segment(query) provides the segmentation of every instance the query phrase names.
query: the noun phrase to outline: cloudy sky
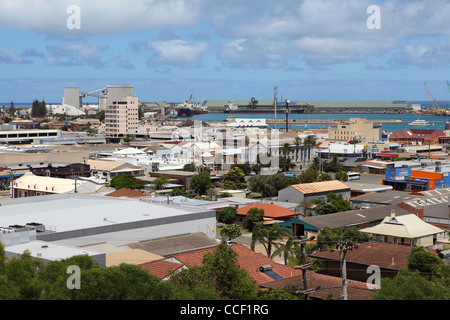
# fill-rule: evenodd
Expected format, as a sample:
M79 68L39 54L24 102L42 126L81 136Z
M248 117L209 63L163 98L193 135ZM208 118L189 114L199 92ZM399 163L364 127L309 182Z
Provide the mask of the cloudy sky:
M197 99L273 99L273 86L278 85L278 96L298 100L429 100L424 81L437 100L450 100L450 91L446 84L450 77L450 43L448 21L450 14L450 0L275 0L94 0L0 0L0 102L30 102L35 99L44 99L48 102L59 103L65 87L79 87L83 91L93 91L109 84L131 84L135 86L135 94L143 101L183 101L192 94ZM379 13L367 9L373 5L378 6Z

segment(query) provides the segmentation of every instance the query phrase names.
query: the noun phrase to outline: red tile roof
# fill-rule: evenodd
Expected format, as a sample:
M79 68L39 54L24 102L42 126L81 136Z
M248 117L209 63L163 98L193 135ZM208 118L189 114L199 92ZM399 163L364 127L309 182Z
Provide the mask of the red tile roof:
M169 275L171 271L175 271L184 266L182 264L174 262L170 262L165 260L156 260L154 261L149 262L139 265L142 268L146 270L150 273L156 276L161 279L163 279Z
M347 251L346 257L347 263L356 263L366 265L376 265L381 268L397 270L407 268L408 258L409 253L413 247L406 245L398 245L386 243L374 242L367 242L359 245L358 248L351 251ZM322 252L311 254L310 257L315 258L331 260L340 260L340 251L322 251ZM435 253L434 249L429 251Z
M268 282L274 280L271 276L263 272L259 271L259 267L267 265L272 265L272 271L282 277L289 277L301 274L301 271L289 266L278 263L260 253L255 252L241 244L236 244L231 246L237 253L237 264L248 272L251 277L259 284ZM177 254L173 257L187 266L201 265L204 254L215 251L215 247L203 249Z
M271 218L278 218L285 217L294 216L297 214L293 211L288 209L274 204L264 203L256 203L248 205L247 205L238 209L237 210L237 214L240 215L247 215L247 212L252 208L264 209L264 217Z
M107 194L106 195L106 196L111 197L142 197L144 196L142 192L136 190L132 190L124 188L122 188Z
M414 140L418 139L431 140L435 139L439 137L445 136L445 132L441 130L423 129L404 129L397 132L393 132L389 137L389 139L414 139Z
M310 293L310 298L325 299L331 295L331 299L341 299L342 293L342 279L339 277L330 276L317 273L309 270L307 271L308 289L317 288L314 292ZM376 291L376 290L367 288L367 283L348 279L347 282L347 290L348 300L369 300ZM303 290L303 279L301 275L273 281L259 286L263 288L283 288L287 285L296 285L299 290Z

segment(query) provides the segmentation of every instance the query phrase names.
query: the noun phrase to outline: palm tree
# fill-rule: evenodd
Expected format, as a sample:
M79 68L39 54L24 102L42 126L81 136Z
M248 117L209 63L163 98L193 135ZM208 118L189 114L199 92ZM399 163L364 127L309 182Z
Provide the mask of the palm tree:
M309 135L304 139L304 143L308 150L308 162L311 161L311 147L316 145L315 137L313 135Z
M271 258L273 257L272 253L272 249L274 246L277 250L280 245L274 241L279 240L283 240L284 237L290 236L290 232L287 228L283 228L278 225L278 223L274 223L269 227L265 227L261 221L254 226L252 233L252 237L251 248L253 250L255 249L255 245L257 241L263 245L267 253L267 257Z
M300 147L300 146L302 142L300 137L296 136L294 139L294 143L296 152L295 162L299 161L298 160L298 155Z
M278 247L273 253L271 258L272 258L278 255L282 255L283 256L284 264L287 265L289 258L295 256L295 253L299 250L296 248L300 246L299 245L294 243L295 238L291 237L286 241L287 242L278 246Z
M291 150L292 149L289 143L284 143L280 150L283 154L284 158L288 159L287 158L287 155Z

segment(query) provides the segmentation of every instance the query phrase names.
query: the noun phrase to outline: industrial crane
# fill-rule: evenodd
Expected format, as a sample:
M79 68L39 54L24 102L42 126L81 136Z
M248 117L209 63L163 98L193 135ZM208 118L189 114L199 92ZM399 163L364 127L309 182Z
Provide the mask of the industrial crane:
M432 103L431 108L433 113L446 113L446 110L441 108L438 104L435 99L431 94L427 85L425 81L425 86L427 93L429 96Z

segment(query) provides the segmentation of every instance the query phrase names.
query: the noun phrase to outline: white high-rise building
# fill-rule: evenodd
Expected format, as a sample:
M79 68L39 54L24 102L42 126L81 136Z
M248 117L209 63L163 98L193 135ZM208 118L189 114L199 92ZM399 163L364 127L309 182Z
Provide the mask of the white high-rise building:
M137 97L133 97L129 96L117 101L112 101L112 103L108 104L105 110L105 133L106 137L117 138L126 136L129 131L130 130L138 128L139 120L139 102Z

